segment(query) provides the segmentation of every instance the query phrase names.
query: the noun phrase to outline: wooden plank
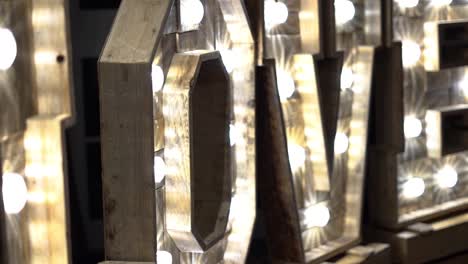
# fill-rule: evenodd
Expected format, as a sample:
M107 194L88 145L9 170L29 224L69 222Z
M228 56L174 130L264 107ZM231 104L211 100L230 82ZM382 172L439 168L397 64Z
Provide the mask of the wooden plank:
M257 92L256 96L257 128L257 189L259 200L259 207L264 211L269 249L273 259L286 262L305 262L300 229L298 212L294 198L294 191L289 164L286 139L286 133L283 125L283 119L281 106L276 86L274 61L266 61L264 66L257 67Z
M368 234L374 239L389 243L392 247L392 253L393 261L405 264L425 263L449 256L468 250L468 237L465 235L468 230L468 213L433 222L424 223L431 230L422 232L410 231L389 231L381 229L376 229L368 230ZM449 241L449 243L441 243L441 241Z

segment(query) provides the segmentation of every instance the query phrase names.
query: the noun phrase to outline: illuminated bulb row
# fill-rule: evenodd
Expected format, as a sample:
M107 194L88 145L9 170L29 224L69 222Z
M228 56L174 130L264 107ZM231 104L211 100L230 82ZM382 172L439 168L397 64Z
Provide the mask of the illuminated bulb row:
M15 59L17 55L17 46L15 38L12 32L8 29L4 28L0 28L0 70L6 70L10 68L15 60Z
M285 23L287 21L289 13L287 6L282 2L277 2L273 0L266 0L265 3L264 12L265 20L265 24L267 28L271 28L277 25Z
M355 7L353 3L351 1L347 0L335 0L334 4L335 8L335 17L337 25L342 25L350 21L354 18L355 14Z
M431 0L430 2L432 6L437 7L442 7L447 6L451 4L452 0Z
M442 189L446 189L453 188L457 184L458 180L458 174L456 170L452 167L447 165L438 171L434 176L436 184ZM413 199L421 196L425 191L425 183L423 179L418 177L413 177L406 181L403 185L403 196L408 199Z
M306 226L315 227L324 227L329 223L330 217L330 212L328 208L325 205L321 204L317 204L308 208L303 212L304 216L304 222Z
M204 7L201 1L197 0L181 0L180 3L180 17L182 25L187 26L194 26L200 24L203 19L204 15Z
M415 7L419 4L419 0L396 0L396 1L400 7L405 8L411 8Z

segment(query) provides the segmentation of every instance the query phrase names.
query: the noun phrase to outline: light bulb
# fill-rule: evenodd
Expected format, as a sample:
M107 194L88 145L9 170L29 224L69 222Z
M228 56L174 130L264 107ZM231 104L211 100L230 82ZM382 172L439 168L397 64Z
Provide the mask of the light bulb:
M302 147L296 144L290 144L288 147L289 163L290 161L291 168L294 172L298 170L304 165L306 157L305 149Z
M228 73L232 73L233 70L238 67L239 63L239 59L238 58L233 50L225 49L226 50L221 50L220 52L223 62L224 65Z
M231 124L230 125L229 135L230 137L230 145L233 146L238 142L239 142L240 138L241 138L241 134L239 130L235 125Z
M154 173L155 181L156 183L160 183L164 180L166 173L166 166L165 162L162 157L156 156L154 158Z
M152 65L152 71L151 75L152 79L152 85L153 93L159 92L163 87L164 83L164 73L161 67L157 65Z
M404 120L404 134L407 139L415 138L420 136L422 132L422 128L423 129L421 120L413 116L406 116Z
M411 178L404 183L403 186L403 196L408 199L412 199L416 198L420 196L424 193L425 189L425 185L424 180L420 178L414 177L415 178Z
M289 13L287 6L282 2L277 2L273 0L268 0L266 1L265 2L265 10L264 8L265 23L268 28L270 28L277 25L285 23L287 21Z
M435 179L440 188L444 189L447 188L451 188L455 186L457 184L458 180L458 174L456 170L451 166L446 165L441 169L440 169L435 176Z
M430 4L436 7L442 7L447 6L451 4L452 0L431 0Z
M342 25L353 19L355 15L355 9L354 5L351 1L347 0L335 0L334 4L335 8L335 17L337 25Z
M349 145L349 141L348 137L345 133L339 132L335 135L334 148L335 154L341 154L345 153L348 149Z
M318 227L325 227L328 223L330 219L330 212L328 208L325 205L321 204L311 206L304 211L304 222L305 222L307 226Z
M468 98L468 76L463 77L460 81L459 81L457 85L459 90L462 92L464 96Z
M421 50L419 45L415 42L411 40L406 40L402 41L402 56L403 66L407 68L414 66L417 64L421 56Z
M180 3L180 16L182 25L187 26L192 26L200 24L203 19L204 15L204 7L201 1L197 0L181 0Z
M15 60L15 59L17 55L17 46L15 38L12 32L8 29L4 28L0 28L0 70L6 70L10 68Z
M397 0L398 3L400 7L405 8L411 8L415 7L419 4L419 0Z
M157 254L157 261L155 261L159 264L172 264L172 254L170 252L161 250L158 250L156 256Z
M24 179L21 175L14 173L4 173L3 176L3 181L2 192L5 212L9 214L17 214L25 207L27 199L28 193L26 184Z
M290 74L282 70L280 70L277 72L279 96L281 100L286 100L290 97L292 96L295 91L295 84L293 79Z
M353 86L354 80L354 75L353 71L349 68L343 68L341 75L341 88L342 90L349 89Z

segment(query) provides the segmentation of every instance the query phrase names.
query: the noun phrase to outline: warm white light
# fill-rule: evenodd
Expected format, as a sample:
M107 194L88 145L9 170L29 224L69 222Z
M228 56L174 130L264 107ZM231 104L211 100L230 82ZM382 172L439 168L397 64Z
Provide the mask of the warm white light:
M403 188L403 196L408 199L411 199L416 198L420 196L424 193L425 189L425 184L423 179L415 177L416 178L411 178L404 183Z
M26 203L28 195L27 187L24 179L21 175L14 173L4 173L3 176L3 181L2 192L5 212L9 214L18 214L24 207Z
M341 75L341 88L342 90L349 89L353 86L354 80L354 75L353 71L349 68L343 68Z
M180 3L180 16L182 25L187 26L192 26L200 24L203 19L204 15L204 7L201 1L197 0L181 0Z
M15 38L12 32L8 29L4 28L0 28L0 70L6 70L11 67L16 57L17 53L17 46Z
M265 1L265 14L264 12L265 18L265 23L268 28L270 28L277 25L285 23L287 20L289 13L287 6L282 2L277 2L273 0L269 0Z
M230 145L233 146L238 142L239 142L240 138L241 138L241 134L239 130L235 125L231 124L230 127L229 133L230 139Z
M238 58L233 50L225 49L227 50L221 50L220 52L223 62L224 65L228 73L232 73L233 70L238 67L239 63L239 58Z
M318 204L307 208L304 212L304 221L307 226L318 227L325 227L328 223L330 219L330 212L328 208L324 205L322 204Z
M405 137L409 139L411 138L415 138L420 136L422 132L422 128L423 129L421 120L413 116L406 116L404 120L404 131Z
M164 73L161 67L157 65L152 65L152 71L151 75L152 79L152 88L154 93L158 92L159 91L163 88L164 82Z
M411 40L405 40L403 41L402 42L402 56L403 66L407 68L410 67L414 66L418 63L421 56L421 50L419 45L415 42Z
M335 17L337 25L342 25L353 19L353 18L355 14L355 9L354 5L351 1L347 0L335 0L334 4L335 8Z
M166 251L158 250L156 256L157 254L157 261L155 261L159 264L172 264L172 254L170 252Z
M277 73L279 95L281 100L286 100L290 97L292 96L295 91L295 84L293 79L290 74L280 69Z
M154 173L155 181L156 183L160 183L164 180L166 173L166 165L162 157L156 156L154 158Z
M304 165L306 157L305 149L302 147L296 144L290 144L288 147L288 152L290 165L292 170L295 171L299 169Z
M457 184L458 180L458 174L456 170L451 166L446 165L441 169L440 169L435 176L435 179L440 188L451 188L455 186Z
M468 98L468 76L463 77L460 81L459 81L457 85L459 90L463 93L464 96Z
M419 0L397 0L398 3L400 7L405 8L411 8L415 7L419 4Z
M451 4L452 0L431 0L431 5L435 6L436 7L440 7L447 6Z
M341 154L345 153L348 149L349 145L349 140L348 136L345 133L339 132L335 135L334 148L335 154Z

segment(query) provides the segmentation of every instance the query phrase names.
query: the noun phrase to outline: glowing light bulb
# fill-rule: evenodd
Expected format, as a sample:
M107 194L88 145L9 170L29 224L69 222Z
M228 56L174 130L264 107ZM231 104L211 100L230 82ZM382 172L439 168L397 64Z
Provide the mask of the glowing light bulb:
M305 222L307 226L318 227L324 227L329 223L330 217L330 212L328 208L325 205L321 204L311 206L304 211L304 222Z
M444 189L445 188L451 188L455 186L457 184L458 180L458 174L456 170L451 166L446 165L441 169L440 169L435 176L435 179L439 187Z
M398 3L400 7L405 8L411 8L415 7L419 4L419 0L397 0Z
M355 15L355 9L354 5L351 1L347 0L335 0L334 4L335 8L335 16L336 22L338 25L342 25L353 19Z
M230 127L229 133L230 139L230 145L233 146L238 142L240 141L242 135L241 134L239 130L236 125L231 124Z
M152 65L152 71L151 75L152 79L152 85L153 93L159 92L163 87L164 83L164 73L161 67L157 65Z
M10 68L15 60L15 59L17 55L17 46L15 38L12 32L8 29L4 28L0 28L0 70L6 70Z
M164 180L166 173L166 165L162 157L156 156L154 158L154 173L155 181L156 183L160 183Z
M412 199L416 198L420 196L424 193L425 189L425 185L424 180L420 178L414 177L415 178L411 178L404 183L403 186L403 196L408 199Z
M415 66L418 62L421 56L421 50L419 45L415 42L411 40L405 40L403 41L402 42L402 56L403 66L407 68L410 67Z
M353 71L349 68L343 68L341 75L341 88L342 90L349 89L353 86L354 80L354 75Z
M192 26L200 24L203 19L204 15L204 7L201 1L197 0L181 0L180 3L180 16L182 25L187 26Z
M265 1L265 14L264 12L265 19L265 23L268 28L274 27L274 26L285 23L287 21L289 13L287 6L282 2L277 2L273 0L269 0Z
M451 4L452 0L431 0L430 4L436 7L442 7L447 6Z
M404 120L404 133L406 138L409 139L419 137L421 134L423 129L421 120L413 116L406 116Z
M286 100L290 97L292 96L295 91L295 84L293 79L290 74L289 74L282 70L280 70L277 72L279 96L281 100Z
M468 76L463 77L460 81L459 81L457 85L459 90L463 93L464 96L468 98Z
M25 207L28 195L27 187L24 179L21 175L14 173L4 173L3 176L3 181L2 192L5 212L9 214L17 214Z
M339 132L335 135L334 148L335 154L341 154L345 153L348 149L349 145L349 141L348 137L345 133Z
M239 63L239 59L236 55L236 54L233 50L225 49L226 50L221 50L220 52L223 62L224 65L228 73L232 73L233 70L238 67Z
M306 157L305 149L302 147L296 144L290 144L288 147L289 163L290 161L291 168L294 172L298 170L304 165Z
M172 254L170 252L166 251L158 250L156 256L157 254L157 261L155 261L159 264L172 264Z

